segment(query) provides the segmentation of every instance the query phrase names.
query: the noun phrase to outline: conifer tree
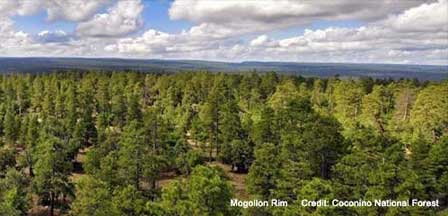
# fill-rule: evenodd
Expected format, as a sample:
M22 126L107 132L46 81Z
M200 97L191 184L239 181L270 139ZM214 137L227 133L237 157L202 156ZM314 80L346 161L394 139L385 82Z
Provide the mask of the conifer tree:
M420 91L418 95L414 106L411 112L411 124L414 126L415 132L417 136L422 135L428 140L432 142L436 142L439 138L443 136L448 128L448 112L445 111L448 110L448 86L447 82L442 82L444 83L431 85Z
M73 187L72 184L68 178L71 170L71 163L67 159L67 152L64 145L64 140L59 137L60 133L58 131L56 120L52 119L47 120L39 138L39 143L37 147L38 160L36 161L34 170L35 174L33 181L33 186L36 193L40 196L42 203L49 205L50 211L49 215L54 215L54 211L59 203L59 199L61 196L65 199L66 196L71 196Z
M23 174L12 168L7 171L4 177L0 178L0 215L17 216L26 215L30 206L30 197L27 190L28 181Z
M75 196L76 198L73 202L71 206L71 214L74 215L87 216L94 215L103 216L116 215L113 211L111 198L112 196L109 189L107 188L107 184L102 181L91 176L87 175L82 177L77 181L76 188L76 192Z
M257 149L255 149L255 159L250 168L247 181L247 186L250 193L262 199L267 199L271 196L272 190L276 188L276 179L279 175L280 159L278 156L278 152L277 148L274 144L266 143L265 144L259 145Z

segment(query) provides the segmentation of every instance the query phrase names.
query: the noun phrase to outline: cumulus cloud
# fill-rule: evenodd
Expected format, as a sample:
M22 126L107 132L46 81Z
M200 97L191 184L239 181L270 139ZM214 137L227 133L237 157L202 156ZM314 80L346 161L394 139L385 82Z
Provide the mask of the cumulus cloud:
M37 34L36 39L38 41L44 43L57 43L66 42L72 39L72 36L64 31L60 30L52 31L44 30Z
M81 21L85 20L89 18L103 5L109 2L109 0L75 0L71 1L65 0L47 0L43 2L47 12L49 20L56 20L61 19L73 21ZM30 0L22 0L25 1L32 1Z
M15 29L9 16L36 12L35 6L27 0L12 1L0 1L0 12L12 7L17 8L0 19L0 55L43 56L87 56L150 58L198 59L236 61L253 60L282 61L323 62L405 63L422 64L448 64L448 21L447 0L431 1L397 1L383 0L366 2L342 0L334 2L322 1L275 1L271 0L257 1L214 1L202 0L198 1L180 0L173 2L169 12L172 18L192 21L195 25L178 33L165 32L155 29L147 29L138 34L133 34L143 26L141 15L143 8L141 0L118 0L103 13L82 16L62 15L54 15L55 19L64 19L81 20L74 33L59 31L43 31L36 35L30 35ZM363 20L365 24L360 27L330 27L318 29L309 28L308 24L317 20ZM281 38L273 36L272 32L282 28L301 25L307 27L302 34ZM107 1L93 0L103 4ZM37 0L31 2L42 2L43 0Z
M414 0L404 1L391 1L387 0L365 1L342 0L329 2L321 0L309 1L283 0L243 1L232 0L224 1L198 0L176 0L168 11L172 19L180 19L192 21L201 24L206 23L210 26L219 25L233 30L235 34L241 33L264 31L312 23L317 20L351 20L355 19L370 20L375 20L380 19L390 14L401 12L405 9L417 6L425 1L418 1Z
M143 20L140 13L144 10L140 0L124 0L118 2L115 6L109 9L107 13L97 14L90 20L83 22L78 25L76 30L78 34L82 36L105 37L114 37L126 35L133 32L137 31L143 24Z
M33 14L37 12L38 10L42 8L43 4L42 5L43 1L39 0L34 1L24 0L4 0L0 1L0 16L27 15Z
M130 38L120 39L117 43L106 46L104 50L109 51L117 52L125 54L145 54L157 52L166 52L171 42L175 42L175 36L162 32L151 29L147 31L141 36L136 38Z
M221 39L236 35L235 34L235 30L231 28L229 28L225 26L209 23L202 23L202 24L191 27L188 31L184 31L182 34L186 35L190 35L196 38L206 38ZM247 33L244 28L239 31L239 34L242 34Z
M441 0L430 4L424 4L407 10L403 12L358 28L337 28L331 27L317 30L305 29L303 34L295 37L273 40L264 35L259 36L251 41L252 48L250 56L255 56L260 52L276 53L265 56L264 59L273 60L272 56L279 56L283 59L289 59L293 61L321 61L325 58L327 61L344 62L407 63L426 64L448 64L448 6L446 0Z
M264 35L261 35L251 41L250 40L250 45L253 46L259 46L257 47L265 46L263 47L272 46L276 46L277 44L278 43L270 39L267 35L263 34Z
M93 39L87 38L75 40L71 38L71 35L62 31L43 31L35 35L31 35L22 31L16 30L14 23L10 18L0 17L0 56L17 56L21 57L32 56L44 56L48 57L55 56L106 56L107 54L102 48L113 41L110 40L100 39Z
M418 0L398 1L380 0L368 2L364 2L348 0L342 0L330 2L324 0L306 1L282 0L246 1L231 0L225 1L201 0L176 0L172 5L169 12L172 19L186 19L197 22L202 22L221 23L236 20L249 20L259 22L281 22L290 18L299 18L306 19L306 22L311 22L316 19L380 19L392 13L397 13L409 8L417 6L425 2L435 2L435 0Z
M41 10L45 10L48 16L48 20L52 21L57 20L80 21L85 20L89 18L102 6L109 2L111 0L76 0L72 1L62 0L0 0L0 15L7 16L18 15L22 16L31 15Z
M24 46L30 43L32 41L31 40L28 34L24 32L20 31L16 31L14 28L13 23L9 18L0 18L0 45L1 51L6 52L13 50L16 47Z
M317 62L321 61L344 62L400 63L433 64L448 64L448 33L445 28L448 21L444 18L448 12L436 12L441 19L436 18L432 21L421 14L429 14L437 8L446 8L446 0L442 0L434 3L420 5L363 26L355 28L343 28L331 27L323 29L305 29L303 35L279 39L270 38L267 33L256 36L247 42L239 40L239 36L232 36L232 28L212 23L203 23L179 34L170 34L150 29L141 36L122 39L109 45L106 49L129 56L133 54L146 57L193 58L219 60L243 60L302 61ZM413 20L412 22L425 22L429 25L419 25L406 29L404 25L395 26L390 23L405 23L399 20ZM430 32L427 26L432 26Z
M304 59L313 61L325 59L332 61L365 62L401 62L406 59L415 63L427 63L448 64L448 38L446 34L435 34L431 36L411 33L400 33L387 28L374 26L356 28L330 28L318 30L305 30L305 34L298 36L270 42L279 44L269 50L277 53L281 53L285 56L289 55L291 60L299 61ZM307 58L315 55L322 55L315 60ZM425 56L424 60L420 57ZM261 52L261 49L256 50ZM439 55L433 55L438 53Z
M399 31L413 32L417 31L422 32L433 32L448 31L448 0L441 0L437 2L430 4L425 3L417 7L406 10L404 13L398 15L394 15L385 20L381 24Z

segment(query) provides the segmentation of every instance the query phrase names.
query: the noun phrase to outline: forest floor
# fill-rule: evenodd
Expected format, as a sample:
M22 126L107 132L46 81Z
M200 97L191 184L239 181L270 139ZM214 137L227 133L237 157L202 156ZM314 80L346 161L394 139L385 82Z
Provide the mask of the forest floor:
M217 161L213 161L211 162L207 162L206 164L212 167L219 167L224 170L225 173L228 178L228 179L233 186L234 187L235 197L241 199L245 199L249 198L249 195L246 189L246 178L247 174L245 173L237 173L231 170L231 166ZM176 174L173 170L169 172L165 172L161 173L161 178L157 181L157 185L162 189L167 186L172 182L177 179L183 178L184 176Z
M247 173L237 173L231 170L231 166L226 164L221 163L221 162L220 162L215 161L206 163L210 166L216 166L222 168L225 172L231 183L234 187L235 191L234 190L236 198L241 199L241 200L248 199L249 195L247 191L246 182Z
M91 148L83 148L85 149L80 149L73 162L74 169L69 178L74 184L84 175L85 175L82 165L85 160L86 154L89 150ZM28 215L33 216L45 216L49 215L49 210L50 212L49 206L46 206L39 204L39 199L37 195L33 194L31 198L31 207L28 213ZM62 215L61 209L57 208L55 208L54 213L55 216ZM65 202L67 205L71 202L70 198L67 198Z
M223 169L226 175L229 179L229 180L234 187L235 191L235 197L241 199L245 199L249 198L249 195L247 191L246 182L247 173L237 173L233 171L232 170L231 166L220 162L216 160L216 151L212 151L211 158L212 156L212 160L206 163L206 165L219 167ZM198 143L191 139L187 139L187 143L195 150L202 151L203 153L205 158L209 158L210 154L211 153L203 151L202 150L198 144Z
M247 191L246 182L247 173L237 173L231 170L231 166L220 162L213 159L213 160L205 163L208 165L214 167L219 167L223 169L230 182L234 187L235 197L241 199L248 199L249 195ZM85 160L86 155L90 148L86 148L80 150L73 162L74 164L74 170L70 176L70 180L75 184L81 177L85 175L82 166ZM178 174L174 171L168 171L162 172L159 179L156 184L162 189L168 185L173 181L177 179L184 178L184 176ZM34 195L32 198L32 207L29 212L29 215L37 216L44 215L48 215L49 208L38 204L38 197ZM188 140L188 142L192 147L193 149L201 151L201 148L192 140ZM55 209L55 215L60 215L61 213L59 209ZM209 152L203 152L205 158L209 158ZM216 153L214 150L212 153L212 158L216 158Z

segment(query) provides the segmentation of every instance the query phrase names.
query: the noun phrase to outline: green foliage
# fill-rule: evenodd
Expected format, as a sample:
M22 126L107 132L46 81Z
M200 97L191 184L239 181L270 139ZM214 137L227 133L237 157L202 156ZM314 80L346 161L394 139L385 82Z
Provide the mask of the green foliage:
M295 189L299 190L296 201L292 203L290 207L283 209L279 209L276 211L274 211L275 215L297 215L298 213L301 215L337 215L334 207L323 206L311 207L303 206L301 202L302 200L317 201L322 200L326 200L330 201L336 198L333 187L331 181L327 181L319 178L312 178L314 179L305 182L302 187Z
M180 173L184 174L189 175L195 166L200 165L204 163L204 159L202 155L199 151L195 150L192 150L189 145L184 141L186 140L181 140L176 144L175 148L176 156L176 167Z
M279 173L278 169L280 162L279 160L277 147L274 144L267 143L259 145L255 151L255 159L251 167L248 175L248 179L247 186L250 193L263 199L270 197L272 189L276 188L275 179Z
M235 74L198 72L167 74L150 74L131 72L69 72L32 75L0 75L0 215L24 215L36 204L48 208L50 214L95 215L237 215L241 213L249 215L419 215L444 214L448 201L448 160L446 155L448 139L448 85L447 81L421 83L408 80L341 79L337 77L327 79L309 78L256 72ZM414 198L440 201L441 208L336 208L304 207L299 204L302 199L333 199L343 200L376 199L408 200ZM288 200L290 206L286 208L253 208L240 212L238 208L229 208L229 199L246 194L251 198ZM232 177L242 177L246 182L235 182L237 186L246 186L248 193L233 194L231 185L221 170L204 166L206 159L226 168ZM38 202L31 204L29 197L36 197ZM173 181L167 187L165 181Z
M334 84L334 91L332 95L334 103L334 115L341 123L345 128L354 128L356 125L356 119L360 116L361 112L362 98L365 93L364 90L360 84L352 80L346 81L340 81Z
M141 192L137 190L134 186L128 184L127 186L120 188L115 189L112 199L112 203L113 209L116 213L116 215L143 215L145 208L145 200Z
M18 134L18 130L20 127L19 123L16 118L14 111L8 109L4 118L4 123L3 121L4 129L4 137L6 142L12 144L14 144L16 139L17 139Z
M363 124L376 128L379 133L384 133L386 129L385 128L386 122L387 122L394 104L392 92L384 86L374 86L372 92L365 96L362 100L362 106Z
M191 174L186 180L173 182L164 190L161 205L167 211L167 215L234 215L237 213L237 209L230 207L229 201L233 196L231 185L227 181L222 170L216 168L212 168L200 165L201 166L196 166Z
M76 188L76 192L75 196L76 198L73 202L71 206L71 214L74 215L86 216L90 215L107 216L113 214L111 195L106 183L100 180L90 176L84 176L77 181Z
M248 143L241 140L233 140L230 147L231 151L230 152L232 168L235 167L238 172L246 172L249 168L253 160L253 147L251 143Z
M4 178L0 178L0 215L5 216L26 215L29 207L30 199L27 193L27 189L26 187L28 183L24 175L13 169L9 169L6 173Z
M417 135L422 135L428 140L434 142L440 138L444 134L445 134L448 128L448 85L446 81L444 83L436 85L432 85L422 90L418 95L411 113L411 124L413 124L415 130Z
M7 146L2 146L4 147L0 147L0 175L5 174L8 168L13 168L16 164L15 154L15 150Z
M432 145L428 155L429 159L430 166L430 174L426 177L431 178L435 178L434 187L433 185L435 197L437 197L443 200L448 200L448 155L446 154L448 151L448 136L444 136L438 143Z

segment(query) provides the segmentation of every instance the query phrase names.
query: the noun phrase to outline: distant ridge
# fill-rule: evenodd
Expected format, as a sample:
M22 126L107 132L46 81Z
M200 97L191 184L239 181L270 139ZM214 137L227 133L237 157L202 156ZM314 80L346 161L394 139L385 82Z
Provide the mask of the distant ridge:
M394 64L364 64L342 63L306 63L284 62L266 62L248 61L239 63L195 60L183 60L133 59L103 58L11 58L8 57L4 58L0 58L0 73L39 73L63 70L91 70L114 71L131 70L145 72L169 72L192 71L231 72L246 72L250 71L265 72L274 71L279 73L283 73L306 76L329 77L339 75L343 77L356 77L389 78L395 79L404 78L424 80L441 80L448 79L448 65L441 66L437 65L416 65Z

